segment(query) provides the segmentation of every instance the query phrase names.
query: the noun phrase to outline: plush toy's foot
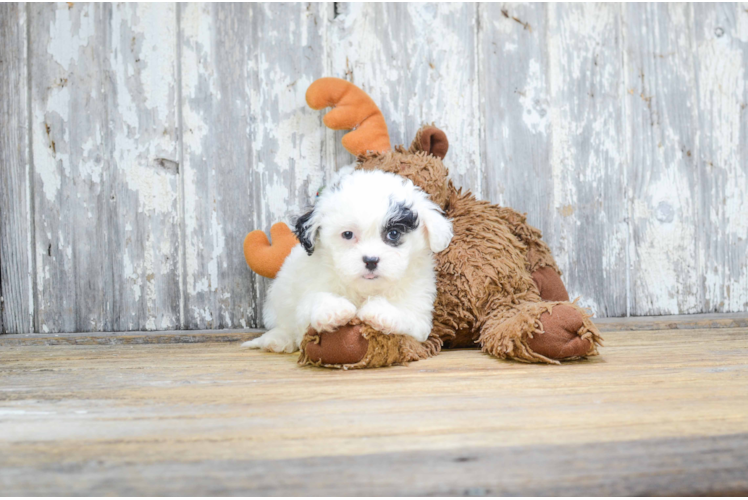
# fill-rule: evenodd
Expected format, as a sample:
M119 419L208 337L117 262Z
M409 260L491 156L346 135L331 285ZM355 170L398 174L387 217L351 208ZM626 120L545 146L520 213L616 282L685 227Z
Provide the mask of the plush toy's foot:
M559 274L553 268L548 266L539 268L532 273L532 277L539 291L541 299L545 301L556 301L569 302L569 296Z
M409 362L427 358L437 354L441 347L441 341L432 337L422 344L409 336L401 335L385 335L355 320L333 332L318 333L310 329L302 340L299 364L344 369L373 368L396 365L403 365Z
M483 351L503 359L511 359L527 362L543 362L556 364L560 361L577 359L598 354L597 345L601 345L602 339L596 327L590 320L591 315L574 303L564 302L520 302L509 306L491 315L482 327L479 341Z
M585 315L570 304L557 304L550 312L543 312L539 319L543 329L543 333L537 332L527 338L526 343L529 348L536 353L554 360L563 360L576 359L586 356L598 354L594 343L601 340L597 331L593 324L589 324L590 328L585 327Z
M318 333L311 329L307 333L301 345L302 355L300 362L304 364L335 365L354 365L362 360L368 351L369 340L362 335L363 324L354 325L348 324L334 331Z

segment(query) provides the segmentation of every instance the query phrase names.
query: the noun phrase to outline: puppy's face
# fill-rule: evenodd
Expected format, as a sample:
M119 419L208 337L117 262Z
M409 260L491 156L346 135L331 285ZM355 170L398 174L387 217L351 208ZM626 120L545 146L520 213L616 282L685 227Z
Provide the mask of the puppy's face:
M319 252L346 285L372 292L402 279L407 273L414 259L431 258L429 254L445 249L452 237L451 223L442 215L441 210L408 180L396 175L379 171L344 171L332 186L323 191L313 210L299 219L296 228L297 235L309 254Z

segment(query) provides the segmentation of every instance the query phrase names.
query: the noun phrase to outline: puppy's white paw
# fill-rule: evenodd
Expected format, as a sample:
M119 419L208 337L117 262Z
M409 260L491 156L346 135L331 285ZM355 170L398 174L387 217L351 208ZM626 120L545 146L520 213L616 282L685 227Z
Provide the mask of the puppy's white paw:
M318 332L327 332L332 331L350 322L356 315L356 307L349 301L341 297L330 296L316 303L313 308L311 315L311 327Z
M401 313L385 299L377 297L370 300L359 309L356 316L362 321L381 332L387 334L403 334L404 325L401 319Z
M262 349L267 351L292 353L298 350L298 345L291 334L276 328L265 333L261 336L257 338L242 344L240 347L254 349Z

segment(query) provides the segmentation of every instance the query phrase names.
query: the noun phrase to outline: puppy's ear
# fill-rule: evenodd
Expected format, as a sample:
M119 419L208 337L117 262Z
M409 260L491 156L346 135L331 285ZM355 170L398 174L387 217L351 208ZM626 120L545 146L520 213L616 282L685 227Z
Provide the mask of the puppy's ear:
M447 248L453 236L453 229L451 221L445 216L441 208L427 198L425 194L421 193L424 196L419 196L420 200L417 204L418 216L423 222L431 251L437 253L442 251Z
M319 223L314 208L312 210L298 218L295 223L294 232L303 247L306 251L308 255L312 255L314 248L319 228Z

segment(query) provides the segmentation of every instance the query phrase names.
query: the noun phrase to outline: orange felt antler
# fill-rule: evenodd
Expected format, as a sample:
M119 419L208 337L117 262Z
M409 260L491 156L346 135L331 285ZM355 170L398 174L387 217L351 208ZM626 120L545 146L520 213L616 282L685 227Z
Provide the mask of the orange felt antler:
M280 222L273 225L270 230L272 245L263 231L257 230L250 232L246 237L243 245L245 258L250 269L262 276L273 279L294 246L298 244L298 240L285 223Z
M342 143L346 150L357 156L363 154L368 151L381 152L390 150L390 142L386 123L380 110L368 94L350 82L338 78L326 77L317 80L311 84L306 93L306 101L311 108L317 110L330 106L335 108L324 116L323 120L326 126L335 130L353 130L342 138Z

